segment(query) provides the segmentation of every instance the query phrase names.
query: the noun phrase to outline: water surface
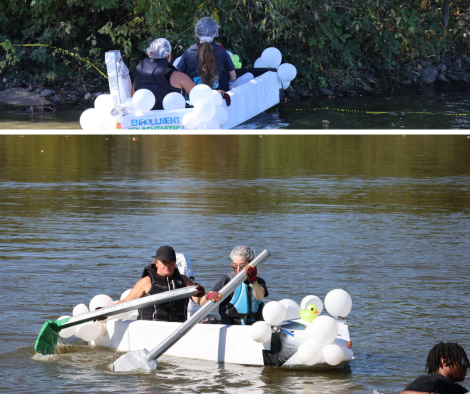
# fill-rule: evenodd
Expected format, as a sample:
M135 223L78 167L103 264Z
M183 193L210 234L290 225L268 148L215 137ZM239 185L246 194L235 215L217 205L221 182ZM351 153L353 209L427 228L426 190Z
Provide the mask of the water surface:
M457 341L470 352L468 305L469 296L470 208L470 140L465 136L136 136L5 136L0 136L0 320L0 359L1 389L6 392L138 392L371 393L374 388L382 393L396 393L424 371L428 350L439 341ZM106 367L120 355L112 350L90 347L78 339L65 340L58 354L47 358L35 355L33 345L43 321L70 313L75 305L88 302L95 294L106 293L115 299L136 282L158 246L168 244L191 257L197 281L208 290L229 268L229 253L234 246L245 243L274 255L259 271L270 289L269 301L290 298L298 302L308 293L323 297L333 288L345 288L353 298L353 309L348 319L356 359L341 371L320 372L294 371L164 357L156 373L114 374Z

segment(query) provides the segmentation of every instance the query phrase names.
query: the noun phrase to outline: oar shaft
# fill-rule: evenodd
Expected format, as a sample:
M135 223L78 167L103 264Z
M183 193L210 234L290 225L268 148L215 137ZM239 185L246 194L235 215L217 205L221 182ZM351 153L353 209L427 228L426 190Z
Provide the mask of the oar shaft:
M87 313L72 317L67 323L61 325L59 329L62 329L94 320L99 317L116 315L121 313L143 308L161 303L177 300L190 297L197 291L195 286L191 286L185 288L173 290L166 292L114 305Z
M145 358L147 361L159 358L163 354L189 331L194 326L198 323L205 317L233 292L247 277L245 271L243 270L235 276L231 281L220 290L222 297L218 302L208 302L197 311L194 315L171 334L161 343L147 354ZM272 255L266 250L264 250L249 264L253 266L258 266L265 262Z

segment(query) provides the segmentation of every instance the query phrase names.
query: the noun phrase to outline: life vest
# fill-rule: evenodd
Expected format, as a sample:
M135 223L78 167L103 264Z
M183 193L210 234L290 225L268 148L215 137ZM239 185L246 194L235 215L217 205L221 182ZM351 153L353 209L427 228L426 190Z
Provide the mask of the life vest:
M180 88L175 88L169 83L165 77L165 72L167 68L177 71L177 69L172 65L170 65L167 59L153 59L147 58L138 63L135 72L135 78L134 89L136 92L141 89L148 89L155 95L155 104L152 110L162 110L163 108L162 102L165 96L170 92L182 93Z
M220 89L224 91L229 91L229 84L230 76L228 71L226 70L222 61L223 50L218 44L212 43L216 59L218 76L215 76L214 81L214 85L211 89ZM199 58L198 51L200 44L193 44L186 52L188 57L187 64L187 69L185 73L193 79L196 84L202 84L198 68L199 66Z
M237 287L230 302L227 305L227 315L241 325L249 325L261 319L264 303L256 299L252 286L243 283ZM231 280L236 276L236 272L232 271L227 274Z
M182 322L186 321L187 315L187 307L189 300L189 298L179 300L151 306L139 309L139 320L167 321L174 322ZM146 296L162 293L174 289L185 288L186 286L181 275L176 267L171 280L156 273L155 264L150 264L144 268L142 278L149 276L151 281L151 288Z

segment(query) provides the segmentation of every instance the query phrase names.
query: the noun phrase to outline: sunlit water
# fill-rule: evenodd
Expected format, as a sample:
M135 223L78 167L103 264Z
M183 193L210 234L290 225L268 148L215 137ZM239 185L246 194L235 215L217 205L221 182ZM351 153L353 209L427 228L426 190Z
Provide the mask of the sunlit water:
M283 103L269 109L265 113L246 122L235 128L240 129L375 129L449 129L470 128L470 98L465 86L461 88L454 87L443 91L432 87L416 90L394 91L370 96L348 97L335 97L331 99L321 97L300 101L294 101ZM0 129L81 129L79 122L80 116L85 108L60 110L56 113L41 114L36 111L33 115L18 111L0 111ZM325 127L324 120L329 122Z
M469 286L470 218L470 140L465 136L334 136L137 136L134 140L126 136L0 136L0 322L0 390L7 392L77 393L82 392L143 392L364 393L397 393L423 371L428 350L439 341L457 341L470 352ZM35 355L33 345L43 321L71 313L73 307L103 292L116 299L136 282L158 246L168 244L191 257L197 280L208 290L229 268L229 253L234 246L244 243L273 252L273 257L259 270L270 290L269 301L290 298L299 302L307 294L325 295L334 288L345 288L353 298L353 309L348 319L356 359L342 371L312 372L234 365L164 356L157 372L117 374L107 368L120 355L116 351L91 347L77 339L63 340L57 355L46 357Z

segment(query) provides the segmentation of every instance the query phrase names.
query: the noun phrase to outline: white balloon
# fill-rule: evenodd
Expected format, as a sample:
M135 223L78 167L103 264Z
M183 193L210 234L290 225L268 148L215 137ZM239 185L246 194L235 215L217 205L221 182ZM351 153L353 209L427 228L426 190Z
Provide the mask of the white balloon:
M93 108L91 108L86 110L81 114L80 121L80 125L82 129L88 131L92 131L97 129L97 125L99 121L100 117L100 113L97 109Z
M266 65L266 67L272 68L276 68L281 64L282 60L282 55L280 51L276 48L275 47L272 47L265 49L262 54L261 57L262 62Z
M346 317L350 313L352 306L352 300L349 294L344 290L340 289L336 289L331 291L326 295L325 300L325 307L329 314L335 317Z
M257 59L254 64L254 68L267 68L267 67L262 60L261 57Z
M114 103L111 95L109 94L102 94L96 98L94 102L94 107L101 112L107 113L109 114L114 107Z
M197 129L206 130L215 130L220 129L219 123L214 119L210 119L209 121L203 122L198 125Z
M99 130L114 130L116 129L116 125L117 123L115 119L111 114L107 113L100 113L100 116L97 123L96 129Z
M212 90L209 86L202 84L194 87L191 91L189 95L190 101L193 106L194 106L201 100L207 100L211 102L213 101L213 95Z
M108 296L103 294L101 294L92 298L90 302L89 307L90 312L91 312L95 311L97 307L107 307L113 304L114 302L111 297Z
M223 127L226 123L228 120L228 113L226 109L224 107L220 106L215 106L215 113L214 118L217 122L219 126L219 127Z
M326 346L332 343L335 339L338 333L338 327L336 321L332 317L328 316L319 316L313 320L310 326L307 327L311 335L311 339L317 343L322 346Z
M173 63L173 66L176 67L177 67L177 66L180 61L182 57L181 55L180 57L176 58Z
M84 304L78 304L73 310L73 316L77 316L86 313L90 312L89 311L88 307Z
M290 86L290 82L282 81L281 82L283 90L285 90Z
M322 356L322 349L320 345L313 341L308 340L300 346L297 351L299 359L303 364L308 365L313 365L317 363L321 360Z
M126 298L128 296L132 289L127 289L127 290L123 292L120 298L120 300L122 300Z
M215 107L212 101L213 97L212 93L209 94L211 94L210 101L206 99L202 99L197 101L197 102L194 106L194 110L193 112L197 119L201 122L206 122L210 120L214 117L215 113Z
M184 98L181 94L175 92L171 92L164 97L162 104L164 109L169 111L170 110L184 109L186 105L186 102Z
M260 343L264 343L270 341L271 339L271 328L269 324L263 321L258 321L253 324L250 328L250 335L252 339L256 342Z
M325 346L323 349L323 356L326 362L331 365L334 366L339 364L343 361L344 355L344 353L341 347L335 344L330 344L332 345Z
M300 307L295 301L288 299L284 299L279 302L285 307L286 311L286 316L284 320L288 320L299 319L300 317L300 312L301 308Z
M233 53L227 50L226 51L229 55L229 57L232 57L233 55Z
M101 323L99 322L88 322L77 326L77 336L81 339L88 342L95 340L100 335L101 329Z
M135 311L132 311L127 320L137 320L138 318L138 310L133 310Z
M283 304L279 302L275 301L271 301L266 304L263 309L262 314L264 319L268 324L273 325L277 325L284 321L286 316L286 310Z
M135 93L132 99L133 105L136 111L142 112L146 112L151 110L155 104L155 97L151 91L147 89L141 89L136 92Z
M296 67L289 63L284 63L279 66L277 72L279 78L282 81L290 82L291 81L296 77L297 73Z
M213 102L215 106L219 106L222 105L223 101L222 95L216 90L213 90Z
M61 330L60 332L59 330L59 336L63 338L68 338L74 335L75 335L75 326L73 326ZM58 319L56 320L61 320L66 318L70 318L70 316L64 315L66 316L62 316Z
M198 118L196 117L194 113L187 113L183 118L182 123L185 129L195 129L199 126L200 122Z
M316 305L318 313L319 316L323 310L323 303L320 298L314 295L309 295L305 297L304 297L300 305L301 309L304 310L308 307L307 306L312 304Z

